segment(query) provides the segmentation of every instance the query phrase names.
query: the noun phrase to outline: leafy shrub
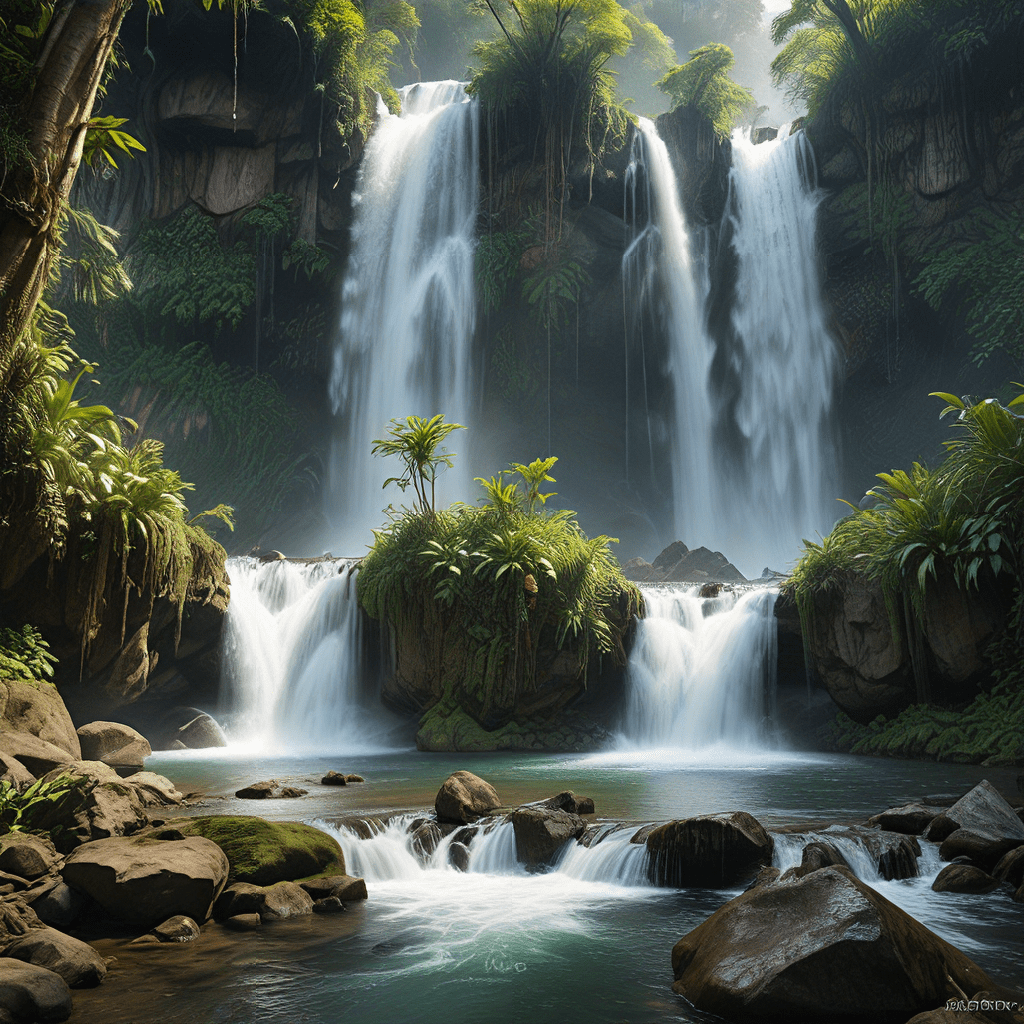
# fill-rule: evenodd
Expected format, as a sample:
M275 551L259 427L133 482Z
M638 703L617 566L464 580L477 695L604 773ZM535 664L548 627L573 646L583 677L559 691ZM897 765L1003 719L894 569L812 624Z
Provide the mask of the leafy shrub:
M63 825L49 826L57 817L68 819L81 804L87 790L95 786L95 781L84 776L62 774L48 781L38 780L21 792L11 783L0 780L0 835L18 831L48 834L51 838L65 829Z
M0 627L0 678L13 679L28 681L38 681L52 677L57 658L49 652L49 646L38 631L30 625L26 624L19 629Z

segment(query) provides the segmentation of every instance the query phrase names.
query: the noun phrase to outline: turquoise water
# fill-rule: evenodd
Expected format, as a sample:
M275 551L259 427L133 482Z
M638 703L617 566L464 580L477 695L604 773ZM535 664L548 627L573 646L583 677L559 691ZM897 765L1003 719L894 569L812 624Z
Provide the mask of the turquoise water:
M671 992L671 946L736 892L661 889L571 878L562 872L530 875L507 866L488 873L425 869L389 853L367 877L369 899L335 918L316 917L265 926L259 933L235 935L211 924L195 944L172 949L132 950L126 941L106 941L103 952L118 958L105 984L95 991L77 993L74 1021L113 1024L145 1021L292 1024L408 1022L463 1024L528 1021L533 1024L693 1022L709 1020ZM824 755L765 754L745 760L734 751L681 760L678 754L567 756L421 754L412 750L267 760L230 750L215 758L186 753L155 755L146 766L167 775L183 789L204 791L209 796L188 813L257 813L272 818L335 822L352 815L427 808L449 771L466 768L488 779L508 805L542 798L566 788L594 797L598 820L648 821L742 808L772 828L793 823L857 822L893 803L932 794L959 795L984 776L1012 795L1015 773L1000 770ZM1022 909L1004 889L985 897L931 893L929 878L876 884L882 892L973 957L996 981L1024 989ZM266 777L311 790L299 800L238 801L231 794L242 785ZM367 782L339 788L321 787L317 780L329 768L362 774Z

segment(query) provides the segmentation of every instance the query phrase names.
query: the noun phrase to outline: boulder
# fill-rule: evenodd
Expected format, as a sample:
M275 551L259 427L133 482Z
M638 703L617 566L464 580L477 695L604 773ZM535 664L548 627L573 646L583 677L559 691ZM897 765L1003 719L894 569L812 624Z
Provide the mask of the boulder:
M329 770L321 779L321 785L340 786L347 785L348 779L344 773L340 773L334 770Z
M978 965L841 867L826 867L797 879L781 879L755 887L732 900L678 942L672 951L673 989L699 1009L737 1020L790 1020L868 1021L901 1024L914 1014L930 1010L963 991L974 992L991 984Z
M813 871L830 866L837 866L849 868L849 864L840 852L830 844L821 842L810 842L803 848L801 863L798 867L791 869L796 877L801 877Z
M42 926L40 921L33 909L28 906L24 896L14 896L0 897L0 950L28 933L33 929L37 929Z
M46 874L58 864L61 859L49 838L24 832L14 832L0 837L0 871L7 872L27 880L34 880Z
M665 582L703 582L709 579L719 582L746 582L746 578L728 560L721 552L714 552L705 547L700 547L684 553L676 562L666 569L663 578ZM658 566L657 558L654 565Z
M328 897L314 901L312 909L314 914L332 914L346 911L345 907L341 900L336 897Z
M236 798L243 799L266 799L272 797L278 784L275 780L262 781L255 782L235 792Z
M436 850L444 835L441 827L434 821L425 820L420 822L411 832L411 842L413 850L421 860L427 861Z
M216 920L224 920L247 914L257 914L262 922L312 914L314 902L312 897L300 886L293 882L284 881L265 887L242 882L231 884L220 896L214 908Z
M755 818L746 812L733 812L697 817L671 822L653 829L645 835L649 857L649 878L654 884L675 887L730 887L743 884L751 879L762 865L770 864L774 845L771 836Z
M295 787L287 786L282 788L278 795L280 798L293 799L300 798L308 793L307 790Z
M148 740L140 733L129 726L113 722L95 721L82 726L77 731L81 746L81 759L86 760L100 761L109 765L120 766L141 766L146 758L152 754L152 749Z
M918 803L912 803L898 807L890 808L883 812L868 819L868 825L875 826L887 831L917 836L921 835L929 826L939 812L937 808Z
M90 945L48 926L32 930L6 948L5 956L46 968L58 974L70 988L91 987L98 985L106 974L106 960Z
M298 884L307 892L314 901L332 897L337 898L343 902L350 902L367 899L367 892L364 879L342 874L338 875L324 876L303 881Z
M256 816L213 816L207 817L171 819L151 834L158 836L163 832L174 835L201 836L215 843L222 849L230 864L229 882L245 882L261 886L323 874L343 874L345 870L344 855L336 840L313 826L294 822L270 822Z
M958 863L946 865L939 873L931 885L932 891L941 892L984 894L993 891L1001 884L995 878L973 865Z
M62 829L57 835L55 844L62 853L67 853L83 843L114 837L129 836L148 825L148 818L135 787L116 781L96 784L83 791L82 800L70 814L63 808L55 808L54 813L39 823L39 827L49 830L58 827Z
M14 755L6 753L0 748L0 781L8 782L20 790L25 788L34 781L34 776Z
M156 773L148 771L141 771L127 777L122 781L127 785L133 786L140 799L145 806L171 806L180 804L184 797L167 778Z
M1017 888L1024 884L1024 845L1005 854L997 863L991 873L997 881L1009 883L1012 887Z
M593 799L588 797L580 797L569 791L563 791L555 796L540 802L537 806L558 809L581 815L595 813L595 807Z
M195 708L176 708L162 720L163 736L162 749L176 749L174 744L181 743L186 749L201 749L227 747L227 739L218 723L210 715Z
M0 750L7 750L2 741L2 734L9 732L27 734L63 751L65 761L73 761L82 758L80 744L71 717L58 690L52 683L35 681L0 679ZM25 765L37 775L30 764ZM11 750L16 758L17 753Z
M24 895L40 921L60 930L66 930L76 921L88 902L85 896L72 889L59 879L52 887L30 891Z
M33 776L39 777L54 769L76 760L76 756L67 750L30 733L10 730L0 732L0 753L15 760Z
M484 780L470 772L461 770L453 773L444 781L435 798L435 811L439 822L452 822L462 824L468 824L500 806L500 800L494 788Z
M200 929L196 921L186 915L175 915L153 928L151 934L161 942L174 943L185 943L193 941L199 937Z
M510 816L515 835L517 860L529 867L538 867L552 864L559 852L566 843L581 837L586 829L586 823L579 815L558 809L533 806L517 807Z
M163 841L148 837L101 839L81 846L68 857L61 872L66 883L88 895L113 917L135 924L153 925L180 913L202 922L208 918L214 901L226 883L229 868L228 859L216 844L198 835L181 839Z
M930 841L941 841L940 856L947 861L959 856L967 856L977 865L987 870L992 869L1001 857L1011 850L1024 845L1024 824L1011 807L987 780L983 780L932 822L928 834Z
M6 1014L8 1020L47 1024L68 1020L72 1010L72 998L67 984L61 976L48 969L14 959L5 957L0 959L0 1013Z

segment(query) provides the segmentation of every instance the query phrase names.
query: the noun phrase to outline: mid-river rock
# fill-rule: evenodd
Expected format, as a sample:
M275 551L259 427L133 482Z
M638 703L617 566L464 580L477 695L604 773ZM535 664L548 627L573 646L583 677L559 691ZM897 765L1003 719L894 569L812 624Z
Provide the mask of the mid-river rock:
M932 822L928 832L928 840L941 842L940 855L945 861L960 856L967 856L979 866L987 870L991 869L1001 857L1011 850L1024 845L1024 825L1013 809L987 780L983 780Z
M586 823L579 815L563 810L538 806L523 806L515 809L510 816L514 831L517 859L529 867L535 867L552 864L557 854L567 842L578 839L586 831Z
M345 870L343 851L335 838L311 826L295 822L271 822L255 816L224 816L170 819L152 835L159 836L164 832L175 835L201 836L217 844L227 857L230 864L229 882L246 882L261 886L268 886L280 881L290 881L324 873L343 874Z
M732 900L678 942L672 951L673 989L700 1009L737 1021L784 1020L874 1021L901 1024L913 1015L943 1004L948 997L989 987L992 983L975 963L841 867L826 867L799 878L781 879L755 887Z
M468 824L500 806L500 800L494 788L483 779L468 771L461 770L453 773L444 781L435 798L435 810L438 821L462 824Z
M973 865L959 863L946 865L939 873L931 885L932 891L941 892L966 893L984 894L992 891L998 887L1000 883L992 876Z
M0 871L12 874L27 880L34 880L48 873L61 859L49 838L24 832L13 832L0 837Z
M68 857L61 871L66 883L90 896L113 917L133 923L151 926L180 913L201 922L206 920L227 879L229 867L228 859L218 845L197 835L181 839L163 840L146 837L104 839L82 845Z
M938 808L915 803L891 808L868 819L868 825L876 826L884 830L908 835L919 836L924 832L939 813Z
M772 837L755 818L746 812L733 812L697 817L673 822L657 827L647 833L646 842L649 854L649 877L654 884L675 887L727 887L742 884L751 879L762 865L771 864L773 845Z
M293 882L284 881L265 887L242 882L233 884L224 891L217 901L213 912L219 921L247 914L258 914L261 921L276 920L311 914L313 910L314 900L302 887Z

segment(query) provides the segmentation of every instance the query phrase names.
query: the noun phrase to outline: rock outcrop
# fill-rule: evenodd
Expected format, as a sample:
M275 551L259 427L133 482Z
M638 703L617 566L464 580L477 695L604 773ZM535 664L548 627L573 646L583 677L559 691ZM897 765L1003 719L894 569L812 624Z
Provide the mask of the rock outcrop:
M673 989L700 1009L732 1020L817 1019L836 1021L872 1020L889 1024L903 1024L910 1016L943 1005L948 997L977 992L991 984L982 970L967 957L840 867L824 867L797 879L767 881L736 897L677 943L672 952Z
M436 796L434 806L438 821L465 824L471 823L501 806L500 798L492 786L484 780L470 772L461 770L453 773L443 782Z
M85 844L69 855L62 868L62 876L67 884L88 895L115 919L146 926L153 926L179 913L201 922L209 918L213 905L228 879L229 861L217 844L198 836L162 840L144 837L102 839Z
M750 814L741 811L712 815L707 815L671 822L653 829L645 835L649 857L649 877L654 884L676 887L705 887L722 888L743 884L751 879L761 867L771 863L773 840L761 824Z

